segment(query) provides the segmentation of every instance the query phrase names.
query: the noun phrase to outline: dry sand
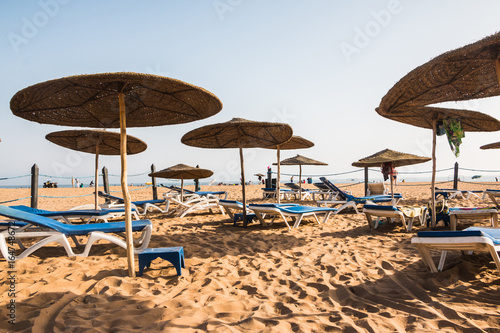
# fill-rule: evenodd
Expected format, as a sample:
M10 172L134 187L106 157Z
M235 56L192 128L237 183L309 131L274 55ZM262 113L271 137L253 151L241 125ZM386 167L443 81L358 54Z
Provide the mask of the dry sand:
M428 273L410 241L417 231L427 229L417 224L410 233L404 232L401 223L382 225L379 229L370 231L363 214L339 214L320 226L308 217L298 228L289 232L281 221L266 229L256 222L246 228L234 227L226 214L198 213L182 218L168 218L163 214L149 214L155 228L149 247L184 246L187 266L180 277L176 276L174 267L166 261L156 260L141 278L127 277L126 250L103 241L96 245L88 258L67 257L61 246L47 246L15 264L15 322L15 327L8 323L9 286L6 261L1 259L2 284L0 288L0 330L5 331L36 332L256 332L312 332L335 331L358 332L498 332L500 328L500 275L489 255L483 253L465 257L456 252L449 255L444 271L436 274ZM91 189L60 189L40 189L39 208L60 210L92 202ZM404 184L396 189L404 195L406 204L425 204L430 196L429 185ZM0 189L0 202L29 196L29 189ZM241 199L240 186L213 186L202 190L228 190L230 199ZM151 199L152 188L131 188L132 200ZM469 200L452 200L451 206L491 205L490 201L473 198ZM250 201L261 201L260 185L247 186ZM493 185L460 184L460 188L474 189L499 188ZM345 188L357 195L362 195L362 184ZM29 204L29 198L6 205ZM70 196L74 198L50 198L46 196ZM451 183L439 185L450 189Z

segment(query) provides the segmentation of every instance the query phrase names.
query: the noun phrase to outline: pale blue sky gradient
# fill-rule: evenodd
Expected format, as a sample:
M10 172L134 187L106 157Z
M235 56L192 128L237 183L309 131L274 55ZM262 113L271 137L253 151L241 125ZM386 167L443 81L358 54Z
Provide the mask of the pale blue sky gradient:
M350 163L386 148L430 157L431 131L383 119L374 111L387 91L403 76L416 67L447 51L476 41L499 30L500 1L412 1L266 0L164 1L95 1L63 0L20 1L8 0L0 2L0 48L2 52L0 94L0 135L3 160L0 178L29 174L32 163L37 163L42 174L67 177L93 176L93 155L71 151L44 140L47 133L70 128L30 122L14 116L9 107L10 99L19 90L36 83L71 75L126 71L164 75L203 87L219 97L224 106L220 113L208 119L182 125L129 129L127 133L143 139L148 145L146 152L129 157L129 175L147 172L153 162L159 170L180 163L214 170L215 174L210 180L226 181L239 179L239 158L237 149L215 150L187 147L180 142L181 135L195 128L240 117L252 120L286 122L292 126L294 133L315 142L312 149L282 152L282 159L299 154L328 163L326 167L305 166L304 174L331 174L355 170ZM456 161L466 169L500 170L500 151L478 149L483 144L500 141L500 133L492 133L466 133L458 160L452 153L444 136L438 138L438 169L451 168ZM275 151L255 149L246 151L246 178L254 180L253 174L265 171L276 159ZM466 107L500 118L498 98L487 101L466 103ZM120 169L119 157L102 157L100 165L106 165L111 173L118 174ZM399 171L431 171L431 162ZM283 173L298 173L298 167L283 167ZM380 174L371 177L382 179Z

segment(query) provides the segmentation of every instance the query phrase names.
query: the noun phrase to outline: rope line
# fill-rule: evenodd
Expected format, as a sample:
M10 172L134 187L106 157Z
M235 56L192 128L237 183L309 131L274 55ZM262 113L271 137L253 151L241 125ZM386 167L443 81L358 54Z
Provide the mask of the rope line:
M31 176L31 174L27 174L29 175L16 176L12 177L6 177L0 178L0 180L4 180L13 179L27 177Z
M9 200L1 202L0 203L1 204L12 202L22 200L31 198L31 196L26 197L22 198L21 198Z
M146 188L152 187L152 185L148 185L146 186L142 186L136 189L129 190L129 192L132 192L142 190ZM120 193L123 191L119 190L114 190L109 192L120 192Z
M145 172L137 174L131 175L127 175L127 177L134 177L144 175L146 175L152 172L150 171L146 172ZM108 176L118 177L122 177L121 176L119 173L118 175L112 174L108 174Z
M90 194L74 196L43 196L39 195L39 197L48 198L77 198L81 197L94 196L94 193L92 193Z
M60 179L75 179L94 178L94 176L83 176L73 177L65 176L54 176L43 174L39 174L39 176L44 177Z
M494 170L487 170L471 169L463 168L459 168L459 170L473 171L480 172L491 172L500 173L500 171Z

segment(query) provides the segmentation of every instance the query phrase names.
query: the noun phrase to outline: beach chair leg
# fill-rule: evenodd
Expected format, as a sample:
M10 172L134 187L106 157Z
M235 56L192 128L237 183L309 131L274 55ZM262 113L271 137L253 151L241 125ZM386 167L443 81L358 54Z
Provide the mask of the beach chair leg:
M451 215L450 213L450 230L455 231L456 229L457 223L457 219L456 215Z
M493 214L492 215L492 226L496 228L498 227L498 215L499 214L495 213Z
M262 226L267 226L267 224L264 219L264 218L260 212L256 211L254 212L257 218Z
M500 272L500 258L497 251L496 251L494 247L488 246L489 250L490 253L492 257L499 272Z
M371 228L369 229L376 229L378 226L378 220L377 220L375 225L373 224L373 220L371 214L367 213L365 213L369 227Z
M295 222L293 226L293 228L298 228L299 225L303 217L303 214L301 214L295 218ZM314 215L316 218L317 219L316 215L314 213ZM319 221L318 222L319 224Z
M331 215L332 215L332 212L330 211L326 213L322 222L322 223L326 223Z
M405 222L405 219L406 218L402 217L403 224L406 228L406 231L409 232L411 231L413 225L414 217L409 218L407 222Z
M439 270L437 271L441 271L443 270L446 257L448 251L444 250L441 253L439 264L437 269Z
M427 267L432 273L436 273L437 269L430 253L430 249L426 246L422 244L417 244L417 249L424 263Z

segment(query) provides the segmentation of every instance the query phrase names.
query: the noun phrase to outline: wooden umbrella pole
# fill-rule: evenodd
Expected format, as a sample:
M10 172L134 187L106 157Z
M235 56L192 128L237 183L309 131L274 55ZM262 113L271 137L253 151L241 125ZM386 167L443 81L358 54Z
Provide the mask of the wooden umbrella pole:
M302 182L301 178L302 172L301 166L299 163L299 196L301 201L302 197Z
M183 186L184 182L182 178L181 179L181 202L183 202L183 192L184 192L183 188L184 184Z
M119 98L120 128L120 144L121 166L121 181L122 193L124 201L125 209L126 242L127 246L127 253L128 271L130 277L135 277L134 256L134 249L132 235L131 208L131 200L127 185L127 145L126 122L126 115L124 95L121 91L118 96Z
M393 175L391 171L390 177L390 181L391 193L392 204L394 205L394 180ZM390 167L392 168L392 166ZM390 170L392 171L392 169Z
M277 176L276 189L277 201L279 205L280 203L280 196L281 198L280 191L280 147L278 144L277 149Z
M431 192L431 214L432 212L431 228L434 228L436 225L436 219L435 190L435 186L436 164L436 146L437 120L433 118L433 133L432 154L432 171Z
M95 208L97 211L98 207L98 168L99 150L99 142L96 143L95 162L95 177L94 181L95 187Z
M248 223L247 224L246 206L246 202L245 183L244 166L243 151L241 145L239 145L240 162L241 168L242 189L242 193L243 199L242 197L243 209L243 217L242 215L243 221L243 226L246 227Z

